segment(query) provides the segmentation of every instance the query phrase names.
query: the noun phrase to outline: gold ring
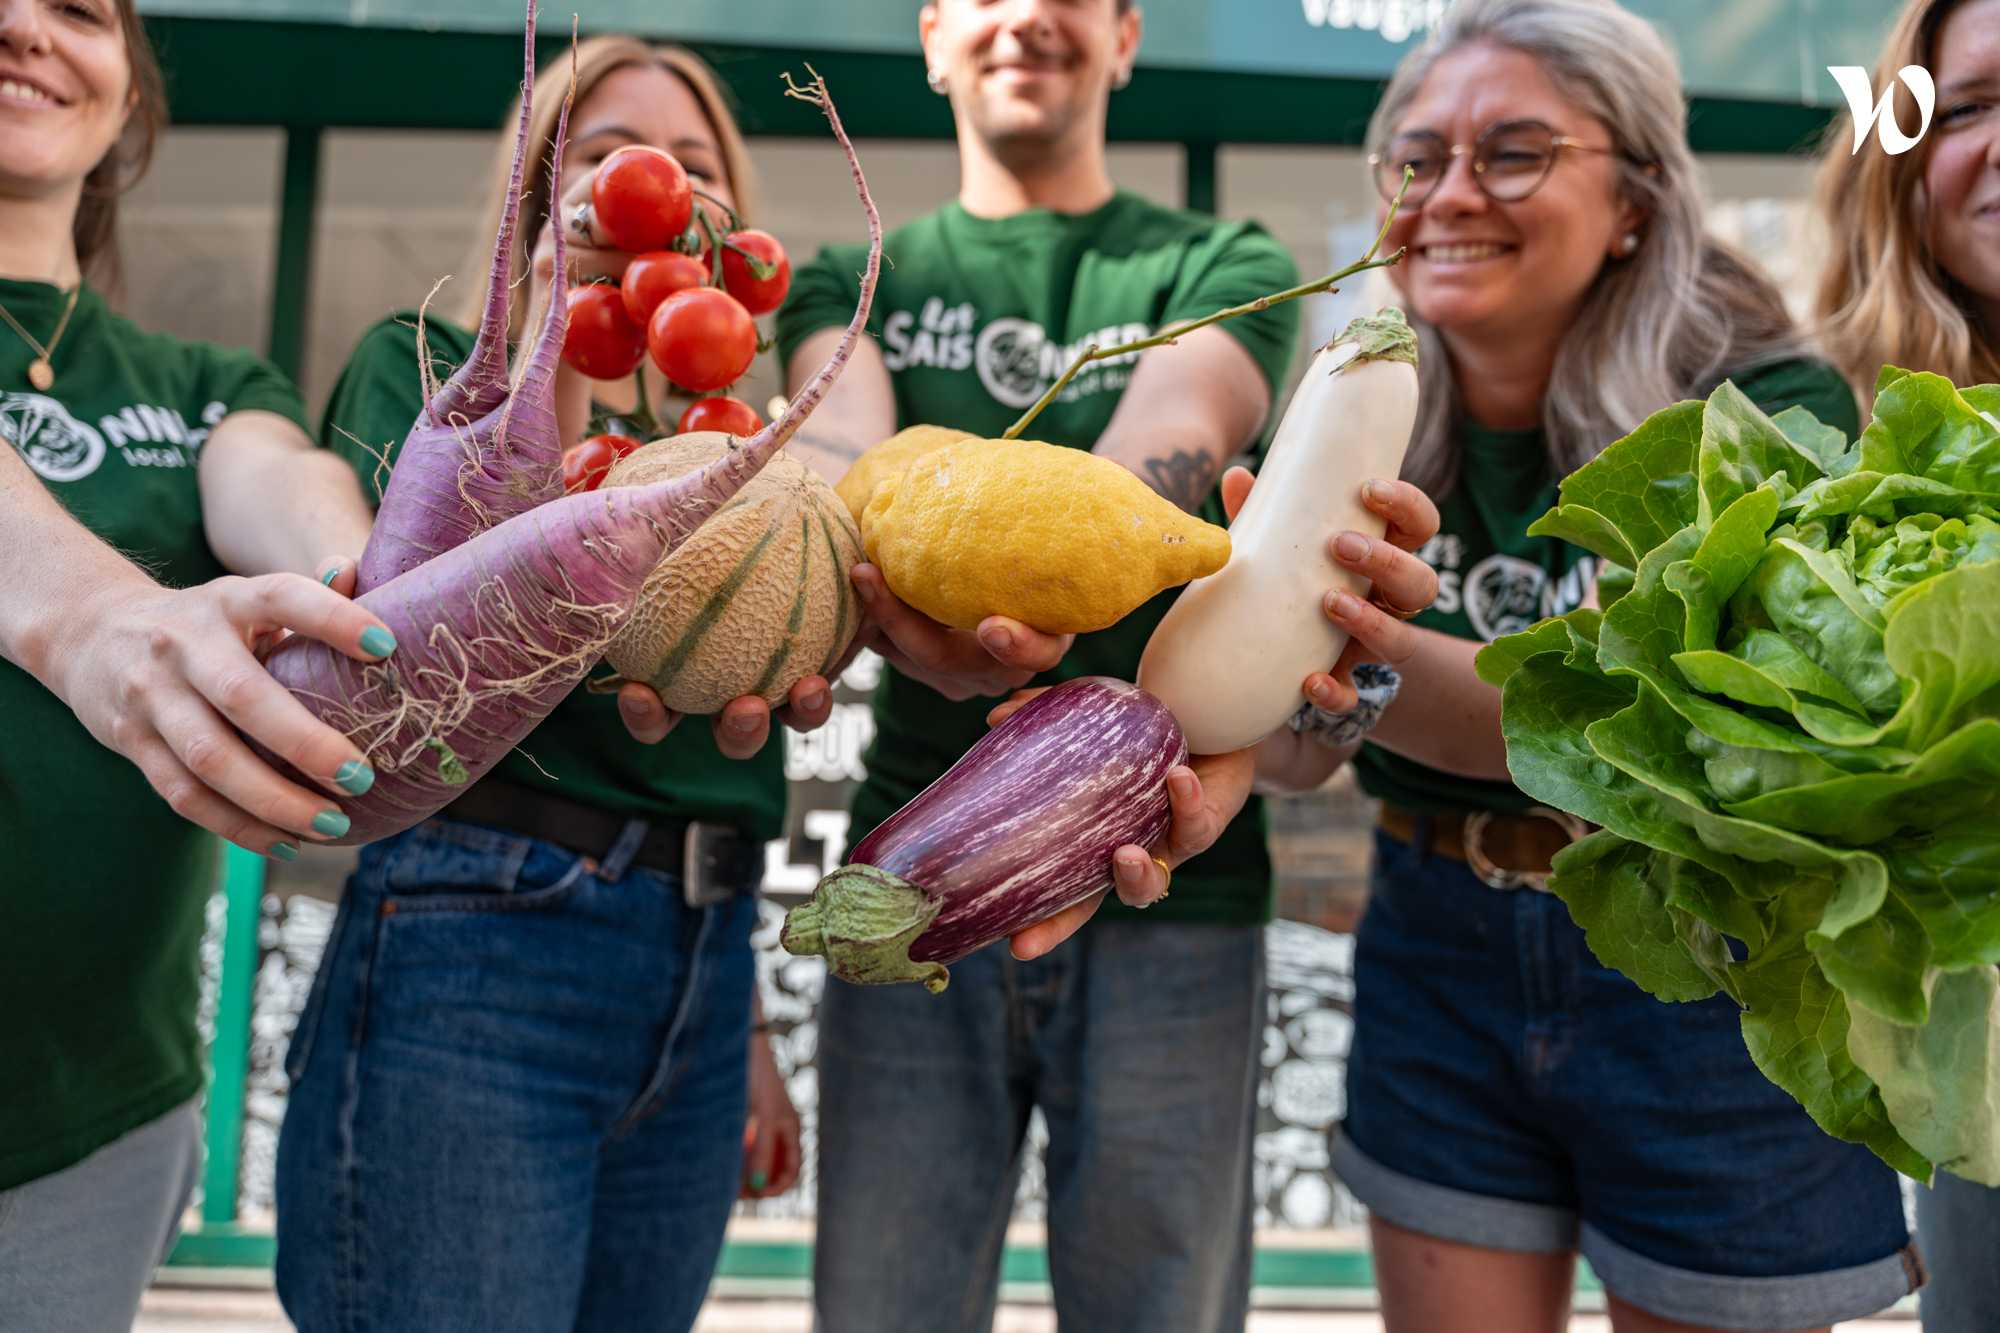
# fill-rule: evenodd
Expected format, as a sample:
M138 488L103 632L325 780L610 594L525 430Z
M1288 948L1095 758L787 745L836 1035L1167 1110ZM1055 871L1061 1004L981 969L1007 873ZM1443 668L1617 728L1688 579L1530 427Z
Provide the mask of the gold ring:
M1378 589L1371 588L1367 602L1398 621L1407 621L1422 613L1421 610L1406 610L1388 602Z
M1164 859L1155 855L1151 857L1152 861L1160 867L1167 883L1167 887L1170 887L1172 871L1169 865ZM1167 896L1166 889L1163 887L1162 898Z

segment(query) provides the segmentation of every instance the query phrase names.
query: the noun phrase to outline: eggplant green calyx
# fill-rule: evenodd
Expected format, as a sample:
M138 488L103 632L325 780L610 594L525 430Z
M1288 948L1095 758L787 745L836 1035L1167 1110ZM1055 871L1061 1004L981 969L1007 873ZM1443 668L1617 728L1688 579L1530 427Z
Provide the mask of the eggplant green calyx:
M855 864L842 867L820 881L809 900L788 912L780 939L784 948L794 955L824 954L835 977L852 983L873 985L917 980L935 994L947 986L949 971L939 963L911 961L907 951L940 912L943 903L931 900L919 886L876 867Z
M1354 365L1370 359L1400 361L1416 366L1418 358L1416 334L1399 310L1390 306L1374 315L1354 318L1334 342L1335 346L1348 343L1359 344L1359 350L1346 364Z

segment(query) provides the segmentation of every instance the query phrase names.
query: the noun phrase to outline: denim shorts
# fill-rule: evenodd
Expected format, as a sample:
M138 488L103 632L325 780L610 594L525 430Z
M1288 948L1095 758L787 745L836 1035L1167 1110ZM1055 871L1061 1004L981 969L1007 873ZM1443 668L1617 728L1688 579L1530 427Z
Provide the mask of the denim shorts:
M1335 1134L1333 1167L1376 1217L1457 1244L1537 1254L1578 1247L1611 1293L1662 1317L1723 1329L1797 1329L1866 1316L1892 1304L1922 1279L1908 1238L1896 1174L1865 1148L1833 1139L1755 1067L1744 1045L1737 1006L1724 995L1693 1003L1663 1003L1595 960L1561 900L1545 892L1492 890L1459 862L1414 854L1410 846L1378 832L1372 900L1357 936L1355 1036L1348 1067L1348 1115Z

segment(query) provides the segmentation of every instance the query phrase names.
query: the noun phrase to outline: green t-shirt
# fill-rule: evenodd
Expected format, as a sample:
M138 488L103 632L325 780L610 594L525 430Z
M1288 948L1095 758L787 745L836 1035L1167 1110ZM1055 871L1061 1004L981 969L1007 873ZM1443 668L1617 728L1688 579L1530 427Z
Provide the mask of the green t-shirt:
M624 729L614 696L591 694L580 686L491 771L499 779L621 816L659 823L699 820L732 824L761 841L782 836L786 804L782 741L775 736L749 761L734 761L720 754L706 719L687 718L656 746L639 743ZM333 389L322 423L321 443L349 460L376 499L398 452L422 406L414 312L400 312L366 331ZM452 324L426 316L424 327L434 377L442 383L470 352L473 335Z
M1487 641L1522 630L1548 616L1564 614L1580 605L1599 573L1596 556L1556 538L1526 536L1526 529L1555 503L1559 482L1552 476L1542 430L1493 431L1465 422L1460 425L1461 469L1455 485L1438 503L1441 521L1438 535L1417 553L1439 573L1439 597L1413 624L1457 637ZM1457 777L1369 743L1354 760L1360 784L1367 793L1401 808L1439 813L1483 811L1517 815L1536 803L1511 783ZM1852 438L1861 430L1854 396L1835 370L1820 361L1799 359L1769 365L1733 377L1746 395L1768 414L1799 405Z
M974 218L955 202L890 234L870 323L893 377L899 426L930 423L998 437L1086 345L1132 341L1173 321L1205 314L1296 285L1296 268L1288 252L1256 226L1165 209L1123 192L1090 214L1068 216L1038 209L1001 219ZM878 735L866 758L868 774L854 801L852 839L856 841L940 776L984 734L992 698L957 702L893 670L886 673L874 699ZM1210 850L1176 870L1171 898L1140 915L1112 900L1103 911L1149 921L1256 923L1268 919L1272 876L1260 800L1253 799ZM819 329L847 324L857 301L865 247L829 247L798 271L776 326L782 356ZM1131 361L1123 358L1087 366L1037 419L1028 435L1053 444L1089 450L1106 427L1131 373ZM1059 668L1036 679L1042 685L1090 674L1132 679L1145 643L1179 590L1157 596L1109 629L1079 636ZM1222 324L1250 350L1271 386L1281 385L1296 328L1296 306L1288 304ZM1220 507L1211 493L1203 515L1221 524Z
M61 1169L198 1094L203 1077L195 1017L205 905L215 885L215 838L172 812L133 763L96 741L63 703L21 668L0 660L0 1191ZM204 538L195 463L211 428L230 412L260 408L305 424L299 394L278 370L251 353L141 332L86 285L53 358L56 381L47 393L33 389L26 374L34 353L14 332L0 327L0 439L16 450L75 518L170 586L194 586L225 574ZM60 317L67 295L49 285L0 279L0 304L44 341Z

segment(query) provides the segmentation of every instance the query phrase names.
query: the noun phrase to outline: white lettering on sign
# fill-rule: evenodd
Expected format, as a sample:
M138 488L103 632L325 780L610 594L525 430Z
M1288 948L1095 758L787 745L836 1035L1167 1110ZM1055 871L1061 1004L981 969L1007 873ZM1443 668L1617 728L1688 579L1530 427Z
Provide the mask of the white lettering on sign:
M1890 155L1899 155L1916 146L1930 127L1935 103L1935 87L1930 73L1919 65L1906 65L1897 74L1915 100L1920 112L1920 124L1915 136L1904 135L1892 109L1896 86L1893 80L1876 100L1867 69L1856 66L1827 67L1847 99L1853 119L1854 139L1851 155L1857 153L1866 141L1871 128L1876 129L1883 150Z
M1302 0L1305 21L1312 26L1376 31L1385 41L1401 43L1417 32L1436 25L1447 8L1446 0Z

